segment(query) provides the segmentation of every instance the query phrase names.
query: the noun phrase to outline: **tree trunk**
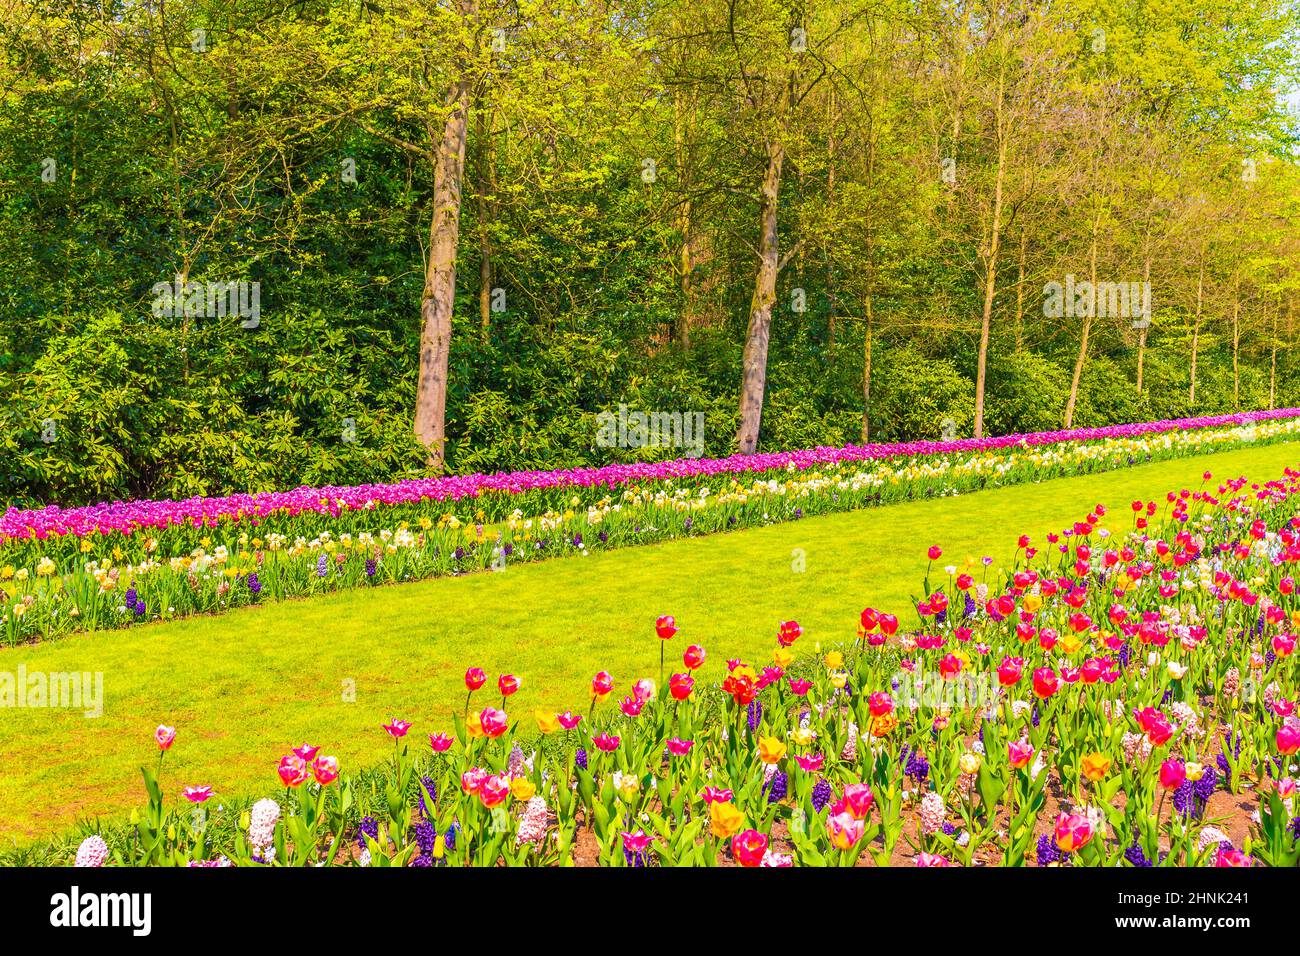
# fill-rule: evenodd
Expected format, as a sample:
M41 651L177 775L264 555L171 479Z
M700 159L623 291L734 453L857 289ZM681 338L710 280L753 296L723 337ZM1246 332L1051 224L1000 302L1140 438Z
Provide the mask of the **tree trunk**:
M428 450L427 466L440 471L445 465L446 401L455 289L455 277L466 148L470 80L463 75L452 83L447 96L448 112L435 156L433 203L429 251L421 309L422 325L419 372L414 423L415 436ZM467 23L476 13L473 0L458 0L458 12Z
M1189 403L1190 408L1194 410L1199 348L1199 335L1203 306L1205 245L1203 242L1198 264L1198 276L1192 340L1191 345Z
M1098 234L1100 226L1099 215L1093 221L1089 260L1090 266L1089 272L1092 294L1091 306L1084 317L1081 333L1080 346L1073 372L1071 386L1064 417L1064 427L1068 429L1072 427L1080 388L1082 374L1086 363L1092 320L1097 307L1097 274Z
M743 360L743 377L740 401L740 423L737 435L738 450L743 454L753 454L757 448L764 399L767 357L777 275L780 266L777 227L778 197L784 160L784 149L781 143L770 143L767 148L768 162L760 199L759 261L751 304Z
M1276 379L1277 357L1278 323L1278 318L1280 311L1280 300L1275 307L1272 324L1271 345L1270 378L1269 409L1276 408Z
M689 349L691 328L695 323L697 290L695 284L696 261L693 232L694 227L691 200L687 197L681 204L679 216L679 227L681 234L679 273L682 303L678 316L674 336L683 349ZM685 191L688 197L693 178L685 135L685 121L682 115L681 92L674 93L674 129L677 169L680 187Z
M865 323L864 350L864 366L862 391L863 397L863 406L861 436L862 443L867 444L870 439L870 427L869 423L870 407L870 395L872 364L873 334L872 309L871 294L869 290L864 301Z
M988 353L993 305L996 291L996 274L1001 241L1003 193L1007 155L1007 135L1004 125L1004 75L1000 75L997 99L996 116L998 142L998 155L985 275L980 340L977 363L974 422L974 438L983 438L983 426Z
M1143 391L1144 367L1145 353L1149 328L1149 324L1144 324L1139 328L1136 379L1136 387L1138 395L1141 396ZM1149 249L1144 258L1143 281L1143 300L1146 301L1145 290L1149 282L1151 257ZM1144 323L1149 323L1151 317L1144 313L1141 318Z
M477 207L479 254L479 309L482 341L487 342L490 336L492 275L490 242L488 232L488 203L481 184L477 194ZM478 174L483 185L495 181L490 171L492 162L490 139L484 121L483 111L479 110L476 117L476 132L478 140L479 158Z
M1024 345L1024 307L1028 230L1022 223L1021 229L1016 290L1016 315L1015 340L1017 352L1023 351Z

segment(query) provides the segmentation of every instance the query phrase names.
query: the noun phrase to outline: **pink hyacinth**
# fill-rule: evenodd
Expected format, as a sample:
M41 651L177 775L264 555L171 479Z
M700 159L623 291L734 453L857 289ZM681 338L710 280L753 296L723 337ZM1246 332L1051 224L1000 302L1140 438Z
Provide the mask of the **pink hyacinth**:
M74 866L79 867L100 867L104 865L108 855L108 848L106 843L100 835L91 835L83 840L78 848L75 859Z

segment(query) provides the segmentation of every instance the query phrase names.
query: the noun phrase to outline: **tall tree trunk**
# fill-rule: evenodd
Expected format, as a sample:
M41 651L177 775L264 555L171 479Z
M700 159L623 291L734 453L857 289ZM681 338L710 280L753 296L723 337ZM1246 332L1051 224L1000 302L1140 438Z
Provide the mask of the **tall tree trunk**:
M784 146L779 143L768 143L768 163L760 198L759 260L750 310L743 360L743 377L740 401L740 423L737 434L737 444L741 454L755 453L759 437L765 389L767 358L776 282L780 265L777 226L778 199L784 160Z
M1280 300L1275 306L1272 323L1271 344L1270 376L1269 409L1276 408L1276 382L1278 327L1278 319L1280 311Z
M421 309L422 326L419 371L413 432L428 451L427 466L440 471L445 465L446 403L462 194L462 184L465 164L470 84L469 77L462 75L453 82L447 93L448 112L435 156L432 217L428 260ZM476 12L474 0L458 0L458 12L468 27Z
M1024 345L1024 309L1028 231L1022 222L1020 238L1016 292L1016 315L1015 340L1017 352L1023 351Z
M1140 397L1143 391L1144 369L1145 354L1149 329L1150 316L1143 314L1141 318L1144 323L1139 329L1136 380L1136 390ZM1151 255L1148 248L1144 256L1143 281L1143 302L1147 301L1145 290L1149 282L1151 263Z
M873 336L872 296L869 288L864 300L864 313L865 325L864 348L863 383L862 387L863 403L861 438L862 444L867 444L870 439L870 400L872 365Z
M1233 315L1232 324L1233 354L1233 376L1234 410L1240 410L1240 388L1239 365L1240 339L1239 308L1240 304L1239 289L1234 291Z
M689 193L693 178L688 147L686 142L685 123L681 101L682 93L678 90L674 95L674 130L677 170L681 188L686 191L687 198L683 200L679 213L679 227L681 238L678 267L682 301L677 320L674 336L683 349L689 349L691 330L696 321L697 303L697 293L695 281L696 261L695 253L693 212Z
M996 122L998 141L998 155L985 275L980 339L977 362L974 422L974 438L983 438L985 394L987 363L993 305L996 291L996 278L1001 239L1003 195L1007 155L1007 132L1005 127L1004 100L1005 72L999 74L999 84L996 102Z
M1189 405L1194 411L1196 401L1195 397L1197 377L1197 369L1199 353L1199 335L1201 324L1204 294L1204 262L1206 250L1204 241L1201 248L1198 264L1198 275L1192 339L1191 343L1190 372Z
M478 222L479 264L479 309L482 341L487 342L490 335L492 282L491 249L488 231L488 202L484 191L485 185L480 185L477 194L476 210ZM481 184L493 183L495 179L491 171L493 163L490 140L484 119L484 111L480 109L476 116L476 135L478 140L479 174Z
M1068 429L1072 427L1080 389L1082 375L1086 362L1093 317L1097 308L1097 264L1100 222L1099 213L1093 220L1090 249L1089 272L1092 294L1091 306L1084 317L1081 333L1080 346L1073 372L1070 391L1064 417L1064 427Z

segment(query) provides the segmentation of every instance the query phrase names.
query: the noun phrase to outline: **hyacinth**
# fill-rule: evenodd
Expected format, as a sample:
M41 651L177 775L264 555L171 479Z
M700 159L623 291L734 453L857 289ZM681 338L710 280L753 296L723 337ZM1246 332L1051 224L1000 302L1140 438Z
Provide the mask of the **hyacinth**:
M775 770L768 781L764 786L768 793L768 803L778 803L784 800L788 793L788 778L786 772Z
M106 860L108 855L108 848L106 843L100 835L91 835L83 840L79 846L75 858L74 867L102 867Z
M251 593L255 595L260 593L262 586L258 576L256 572L252 572L248 575L246 583Z
M367 816L362 818L358 825L357 840L358 846L364 849L367 845L366 838L368 837L372 840L378 840L379 826L378 822L373 816Z
M512 746L508 757L507 772L512 777L524 776L531 769L530 762L526 760L520 744L516 741Z
M539 796L534 796L528 800L523 814L520 821L516 838L516 844L530 843L536 845L544 839L547 826L548 810L544 799Z
M604 467L443 476L382 485L330 486L218 497L104 503L68 509L53 505L38 509L9 508L0 517L0 541L55 536L124 533L182 525L215 527L220 521L260 520L273 514L311 512L337 516L345 510L476 498L490 492L513 494L547 489L614 487L657 480L795 470L899 457L988 451L1007 448L1139 437L1164 433L1290 419L1300 415L1300 409L1288 408L1222 415L938 442L930 441L826 447L795 451L732 456L724 459L684 458L671 461L610 465Z
M1213 826L1207 826L1202 829L1199 834L1197 839L1198 851L1203 852L1208 848L1212 846L1220 845L1228 840L1227 836L1219 829Z
M906 775L914 779L919 784L925 780L929 773L929 762L923 754L913 750L909 754L905 770Z
M925 794L921 801L920 810L920 820L922 832L926 834L933 834L941 831L946 810L944 798L938 792L930 791Z
M1050 834L1043 834L1038 839L1036 850L1037 862L1038 866L1043 867L1062 862L1066 856L1056 845Z
M843 760L851 760L855 757L858 743L858 730L857 726L854 722L850 721L848 725L847 737L845 744L841 750L840 757Z
M748 729L752 732L757 731L761 723L763 710L761 702L756 699L749 703L747 710L747 723Z
M1240 690L1240 669L1234 666L1228 669L1224 676L1222 689L1226 697L1236 697Z
M281 812L279 804L271 798L264 798L253 805L250 814L248 833L250 846L263 851L273 843L275 827Z
M431 777L425 776L421 778L422 788L419 793L418 797L420 810L423 815L427 817L429 812L425 795L426 791L435 802L438 798L438 794L435 782Z
M815 811L820 812L829 802L834 794L831 785L823 778L819 778L813 787L810 796L811 802Z
M420 849L420 856L431 856L435 847L438 834L436 827L428 821L421 821L412 827L414 838Z
M1147 858L1140 844L1135 841L1125 852L1124 856L1128 863L1132 866L1141 868L1152 867L1153 863Z
M188 861L186 865L190 868L226 868L234 865L230 859L223 855L211 860Z
M579 768L584 770L588 769L588 756L587 751L583 748L577 748L575 755L575 765Z
M444 835L444 840L447 850L454 850L456 846L457 836L460 830L459 824L453 821Z

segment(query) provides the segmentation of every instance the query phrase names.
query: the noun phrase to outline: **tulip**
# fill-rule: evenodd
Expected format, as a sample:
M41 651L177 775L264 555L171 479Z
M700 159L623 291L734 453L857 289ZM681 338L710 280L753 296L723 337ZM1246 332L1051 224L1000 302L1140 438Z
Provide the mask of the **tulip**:
M1105 778L1109 771L1111 764L1110 758L1099 752L1094 752L1084 756L1081 763L1081 770L1084 777L1093 782L1099 782Z
M706 652L701 646L692 644L687 647L683 655L683 664L690 670L698 669L704 663L706 656Z
M659 639L666 641L672 638L678 631L674 617L670 615L665 615L657 618L655 626L656 633Z
M780 624L777 637L778 641L782 647L789 647L801 636L803 631L801 626L795 621L787 621Z
M813 685L811 681L804 679L797 679L793 677L787 678L791 692L796 696L805 696L811 689Z
M612 692L614 684L613 678L608 672L602 671L595 676L592 681L592 694L594 698L602 699Z
M293 749L293 753L309 763L313 761L320 748L316 746L310 746L306 744Z
M486 674L483 669L476 667L471 667L466 672L464 679L467 689L471 692L476 691L484 685L487 679Z
M874 801L874 797L870 785L863 783L845 785L843 795L836 805L837 812L847 812L858 820L865 820Z
M758 743L760 760L767 764L776 764L786 755L786 745L777 738L760 736Z
M1033 758L1035 752L1033 746L1023 741L1010 741L1008 745L1008 757L1010 765L1016 769L1021 769L1029 765Z
M174 742L176 735L176 728L163 725L159 725L154 734L155 741L162 752L170 749Z
M925 868L944 867L950 867L951 863L947 858L939 854L934 854L922 852L916 858L916 866Z
M294 754L290 754L281 758L277 769L282 782L288 787L296 787L306 782L310 774L310 768L306 761Z
M999 684L1004 687L1013 686L1021 680L1025 663L1024 658L1014 657L1005 657L997 669Z
M202 803L209 799L213 793L212 786L186 786L183 791L183 796L192 803Z
M731 842L732 854L738 864L743 867L759 867L768 848L769 842L768 837L753 829L748 829L734 835Z
M1035 695L1041 699L1047 699L1056 693L1060 686L1060 679L1051 667L1040 667L1033 672L1032 681Z
M710 804L710 829L713 835L721 839L726 839L738 832L744 821L744 814L728 801L715 801Z
M556 714L540 710L536 710L534 716L540 733L544 734L549 734L560 728L560 723Z
M476 767L463 772L461 776L461 782L462 790L468 794L477 794L489 776L488 771Z
M405 736L413 724L404 720L397 719L390 722L392 723L380 725L394 740L399 739Z
M1282 755L1290 756L1300 752L1300 730L1290 725L1284 725L1277 731L1276 738L1277 748Z
M312 762L312 771L317 783L323 786L328 785L338 778L340 770L337 758L333 756L321 755Z
M510 794L510 780L505 774L495 774L487 777L482 783L478 791L479 798L485 808L489 809L504 803Z
M694 742L691 740L683 740L677 737L673 737L667 741L667 747L669 752L675 756L684 756L688 754L692 748Z
M620 737L602 733L592 738L594 745L603 752L611 752L617 749L620 742Z
M1177 759L1169 758L1162 762L1159 771L1159 778L1161 786L1168 790L1175 790L1183 784L1187 778L1185 765Z
M508 675L501 675L498 680L498 688L503 697L507 697L512 695L518 691L520 686L520 680L517 676L506 674Z
M815 773L821 770L825 760L825 756L821 754L817 754L812 756L796 755L795 758L796 762L803 771L811 773Z
M1091 824L1086 815L1078 813L1068 813L1061 812L1055 824L1055 841L1058 848L1067 853L1075 852L1083 847L1091 840L1093 833Z
M574 715L571 710L567 710L556 715L556 719L564 729L569 730L576 728L582 719L582 714Z
M857 819L847 812L843 812L828 817L826 825L832 846L840 850L848 850L857 845L864 833L865 825L863 820Z
M508 720L505 712L491 707L487 707L479 713L478 717L483 733L488 737L494 739L503 735L508 728Z
M454 737L445 733L440 732L429 736L429 740L432 751L440 753L447 751L454 742Z

